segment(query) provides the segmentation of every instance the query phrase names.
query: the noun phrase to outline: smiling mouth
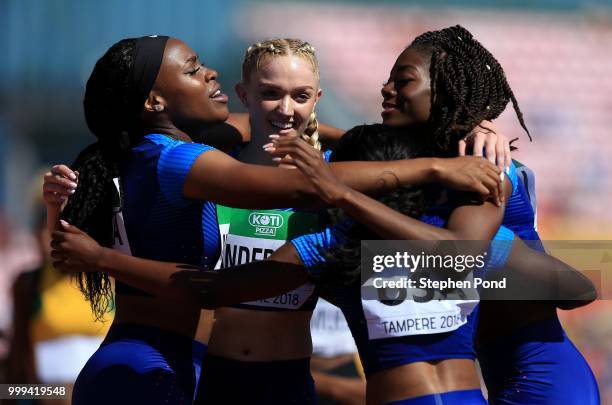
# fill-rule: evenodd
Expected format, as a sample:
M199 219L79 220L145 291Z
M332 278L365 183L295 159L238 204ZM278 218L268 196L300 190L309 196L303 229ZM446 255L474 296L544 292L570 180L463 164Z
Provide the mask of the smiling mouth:
M398 109L396 105L387 103L383 103L382 106L383 110L382 110L381 114L388 114L393 112L398 111Z
M292 129L294 123L292 122L285 123L276 121L269 121L271 125L279 129L284 130Z
M226 103L228 102L228 96L225 94L221 92L221 90L220 86L216 88L216 89L209 93L209 98L215 102Z

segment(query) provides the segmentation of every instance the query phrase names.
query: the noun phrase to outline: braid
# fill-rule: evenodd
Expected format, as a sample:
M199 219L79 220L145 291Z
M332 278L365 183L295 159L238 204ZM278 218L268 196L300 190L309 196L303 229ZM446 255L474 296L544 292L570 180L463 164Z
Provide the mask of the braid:
M315 75L319 80L319 67L315 52L315 48L307 42L298 39L286 38L274 38L258 42L248 47L243 60L242 69L242 81L247 84L250 80L251 74L258 71L263 63L269 58L274 56L299 55L308 61L311 65Z
M437 31L426 32L415 39L408 47L431 54L430 70L432 107L429 120L433 133L437 152L444 156L451 154L452 147L471 130L483 120L493 120L503 112L508 102L511 100L519 122L531 140L531 136L526 126L517 101L508 83L503 69L494 56L475 39L469 31L458 25Z
M129 105L130 84L129 73L134 62L136 39L125 39L113 45L97 62L87 83L83 104L87 125L99 141L85 148L78 156L72 168L79 171L79 185L62 213L62 218L86 232L103 246L111 247L113 240L112 220L114 207L120 206L120 197L113 182L114 178L119 177L119 163L124 156L125 138L127 133L134 133L137 123L137 117L131 116ZM79 287L90 304L96 319L100 319L113 307L112 287L108 275L104 273L80 273L77 277Z
M301 137L303 139L316 149L321 151L322 146L319 140L318 126L318 122L315 111L313 111L310 116L308 123Z

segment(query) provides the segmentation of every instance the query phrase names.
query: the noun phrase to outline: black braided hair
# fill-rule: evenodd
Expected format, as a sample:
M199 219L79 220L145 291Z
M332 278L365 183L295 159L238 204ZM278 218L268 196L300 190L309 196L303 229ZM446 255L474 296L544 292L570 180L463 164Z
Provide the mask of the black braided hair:
M434 144L437 156L448 156L455 155L454 145L479 123L483 120L493 120L503 112L508 102L511 101L519 121L531 140L531 136L525 124L521 110L501 66L491 53L473 37L471 33L459 25L440 30L427 32L417 37L407 48L416 50L427 56L431 55L430 67L431 89L431 110L429 124L434 136Z
M331 161L382 161L397 160L431 155L426 148L423 137L406 137L404 129L375 124L358 126L346 132L334 148ZM339 246L332 249L326 253L327 263L334 271L323 271L318 277L318 281L324 284L336 284L346 285L359 280L360 274L360 246L361 240L380 239L372 231L357 222L352 221L351 226L345 232L345 241ZM435 201L440 190L438 187L425 187L403 186L377 197L377 200L395 210L413 218L418 218L423 214L425 207L431 204ZM331 223L341 223L348 219L345 213L338 209L330 209Z
M129 107L129 96L132 92L130 74L134 62L136 39L123 39L113 45L97 62L87 82L83 104L87 125L98 141L84 149L71 167L79 172L79 183L75 193L70 199L62 214L62 218L86 232L103 246L111 247L113 240L112 220L114 207L120 206L120 197L112 180L119 175L119 165L125 154L127 134L134 134L138 119ZM113 300L111 283L106 273L81 273L77 276L80 289L90 303L96 319L101 319L112 306Z

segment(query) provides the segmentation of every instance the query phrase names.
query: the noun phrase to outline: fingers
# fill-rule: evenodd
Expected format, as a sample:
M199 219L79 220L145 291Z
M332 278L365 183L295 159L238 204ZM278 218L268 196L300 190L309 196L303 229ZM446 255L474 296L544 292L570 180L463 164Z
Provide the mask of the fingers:
M484 133L480 132L477 132L473 137L473 155L475 156L479 156L479 157L483 156L483 151L485 143L485 139L486 137Z
M485 187L487 191L486 192L486 197L490 196L496 205L499 206L501 205L501 197L499 191L501 187L499 182L485 174L480 180Z
M62 260L62 261L67 259L67 255L63 251L57 250L53 249L50 254L53 259L55 259Z
M465 139L461 139L459 142L459 146L458 151L459 156L464 156L466 155L467 143Z
M77 174L73 171L67 166L62 164L58 165L54 165L51 169L51 172L56 175L62 176L74 181L78 180L77 179Z
M508 138L504 144L505 164L504 168L509 168L512 162L512 159L510 145L509 140Z
M77 187L77 183L70 179L65 176L50 171L44 174L44 182L43 189L52 185L57 188L57 187L61 187L63 189L55 192L61 192L67 195L71 195ZM76 175L75 178L76 181Z
M79 234L83 234L84 232L77 227L68 223L68 222L62 219L60 221L61 227L68 233Z
M52 239L52 243L55 242L62 242L66 240L66 233L62 231L59 231L55 230L57 231L53 231L51 235Z
M505 150L503 139L500 135L495 146L495 148L496 162L498 167L503 171L505 167L506 163Z
M484 143L485 145L485 156L490 163L495 164L496 162L496 153L497 135L490 133L486 135L481 133L485 139Z

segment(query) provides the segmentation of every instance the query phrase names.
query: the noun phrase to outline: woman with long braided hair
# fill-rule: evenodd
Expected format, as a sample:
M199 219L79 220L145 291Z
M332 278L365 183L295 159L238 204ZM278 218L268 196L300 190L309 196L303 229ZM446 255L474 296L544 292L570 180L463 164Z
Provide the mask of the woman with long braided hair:
M499 116L508 102L512 102L521 126L528 133L517 102L500 65L490 53L463 27L457 26L429 32L418 37L399 56L383 89L383 124L406 130L406 136L421 136L435 156L454 156L457 152L452 146L482 120L492 120ZM548 403L597 404L599 399L596 381L587 363L564 333L556 315L556 302L483 302L477 338L480 359L491 402L507 404L522 403ZM535 228L535 209L532 205L533 196L528 195L528 188L514 176L513 192L507 203L503 224L517 236L538 246L539 238ZM475 358L471 343L463 346L463 358ZM278 145L280 153L296 151L281 141ZM453 348L439 347L436 356L443 356L445 351ZM456 383L447 379L440 387L449 387ZM470 320L470 327L475 326L477 310ZM516 168L512 162L509 173L516 173ZM573 384L581 388L566 391ZM310 262L307 251L303 261ZM517 316L517 307L525 309ZM326 239L321 236L312 243Z
M595 404L599 402L597 383L587 363L566 335L558 319L555 301L482 301L476 335L476 348L489 394L489 402L499 404L557 404ZM510 100L521 125L529 135L520 110L501 66L493 56L464 27L457 26L430 32L417 37L398 59L394 68L396 76L393 84L388 83L383 89L384 103L383 122L394 125L411 114L394 114L393 105L401 106L402 96L412 83L401 81L412 77L410 73L400 71L413 58L424 58L426 63L419 65L429 70L431 93L431 112L427 122L434 146L441 152L436 155L453 156L444 153L462 133L484 119L491 120L500 115ZM520 191L508 201L503 224L519 237L542 251L535 223L535 195L530 195L528 186L521 181L517 185ZM522 172L534 179L528 168L517 164Z

